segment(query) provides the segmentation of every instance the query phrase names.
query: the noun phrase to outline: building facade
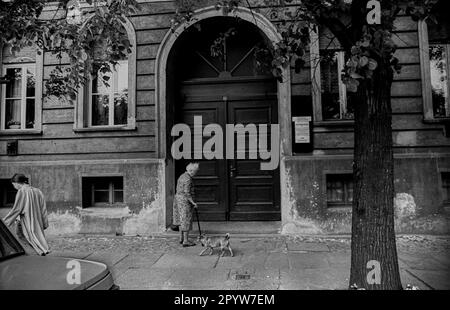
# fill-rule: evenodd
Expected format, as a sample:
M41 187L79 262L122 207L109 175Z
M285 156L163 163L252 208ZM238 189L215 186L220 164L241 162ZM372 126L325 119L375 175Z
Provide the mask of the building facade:
M170 28L176 5L170 1L141 1L141 10L128 18L124 26L132 45L132 52L111 75L111 85L108 89L95 77L80 91L76 101L43 98L43 86L55 65L68 63L48 52L42 53L31 47L12 55L7 47L2 48L0 70L13 79L1 87L0 158L0 216L7 212L14 200L14 192L8 180L15 172L29 176L32 185L41 189L46 196L50 222L49 233L61 234L86 233L148 234L164 232L171 223L172 205L177 177L189 160L174 160L171 149L176 137L171 135L174 124L186 123L194 130L194 116L202 116L203 126L214 123L225 128L226 124L279 124L279 164L275 170L260 170L261 159L191 159L200 162L200 173L195 181L201 219L208 221L278 221L281 234L349 234L351 227L353 132L352 94L347 92L339 73L345 64L345 56L326 28L311 34L309 62L299 74L285 68L282 81L275 80L267 71L256 64L254 55L262 44L270 44L281 39L276 26L283 18L278 11L261 5L255 12L241 6L226 16L212 5L197 10L192 21ZM393 138L395 155L396 225L399 233L449 233L447 210L450 202L449 72L450 38L447 25L438 28L424 21L416 22L401 13L395 21L395 39L402 71L396 75L392 88ZM226 38L218 57L211 54L211 43L219 37ZM42 14L54 16L56 7L50 3ZM329 61L318 61L322 56Z

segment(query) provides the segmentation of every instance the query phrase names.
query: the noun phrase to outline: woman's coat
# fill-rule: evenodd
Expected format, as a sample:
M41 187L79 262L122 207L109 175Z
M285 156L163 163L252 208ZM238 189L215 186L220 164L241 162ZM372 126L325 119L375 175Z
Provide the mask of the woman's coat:
M49 247L45 238L44 230L48 227L48 222L46 205L44 197L41 191L26 184L25 183L18 191L16 195L14 206L4 219L4 221L7 226L11 226L18 217L22 228L22 233L25 238L38 254L49 253Z

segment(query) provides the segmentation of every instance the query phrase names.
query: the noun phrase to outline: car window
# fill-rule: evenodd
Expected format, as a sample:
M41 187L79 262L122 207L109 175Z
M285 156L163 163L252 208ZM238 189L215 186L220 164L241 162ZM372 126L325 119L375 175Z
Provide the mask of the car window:
M0 220L0 261L11 257L19 255L24 254L24 250L17 240L15 238L7 228L4 223Z

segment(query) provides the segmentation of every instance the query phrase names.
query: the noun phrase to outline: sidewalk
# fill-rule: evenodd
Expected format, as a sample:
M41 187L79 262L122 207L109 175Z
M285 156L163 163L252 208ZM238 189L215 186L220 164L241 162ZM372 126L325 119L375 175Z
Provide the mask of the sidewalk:
M188 248L181 248L177 238L168 235L151 237L83 236L52 238L48 241L53 251L51 255L82 258L104 262L110 266L117 284L123 289L219 289L253 289L270 290L299 289L347 289L350 266L350 238L314 237L289 237L277 235L263 236L231 236L231 244L236 257L230 257L228 253L223 257L198 255L203 248L199 245ZM414 236L398 237L399 260L403 286L409 284L417 286L424 290L431 289L450 289L450 237Z

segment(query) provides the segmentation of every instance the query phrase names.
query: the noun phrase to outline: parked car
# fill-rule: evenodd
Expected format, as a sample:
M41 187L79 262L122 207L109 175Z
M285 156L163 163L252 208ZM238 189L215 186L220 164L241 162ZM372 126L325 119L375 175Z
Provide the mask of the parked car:
M26 252L16 238L0 219L0 290L115 290L120 288L114 282L111 272L105 264L86 260L72 258L31 255Z

